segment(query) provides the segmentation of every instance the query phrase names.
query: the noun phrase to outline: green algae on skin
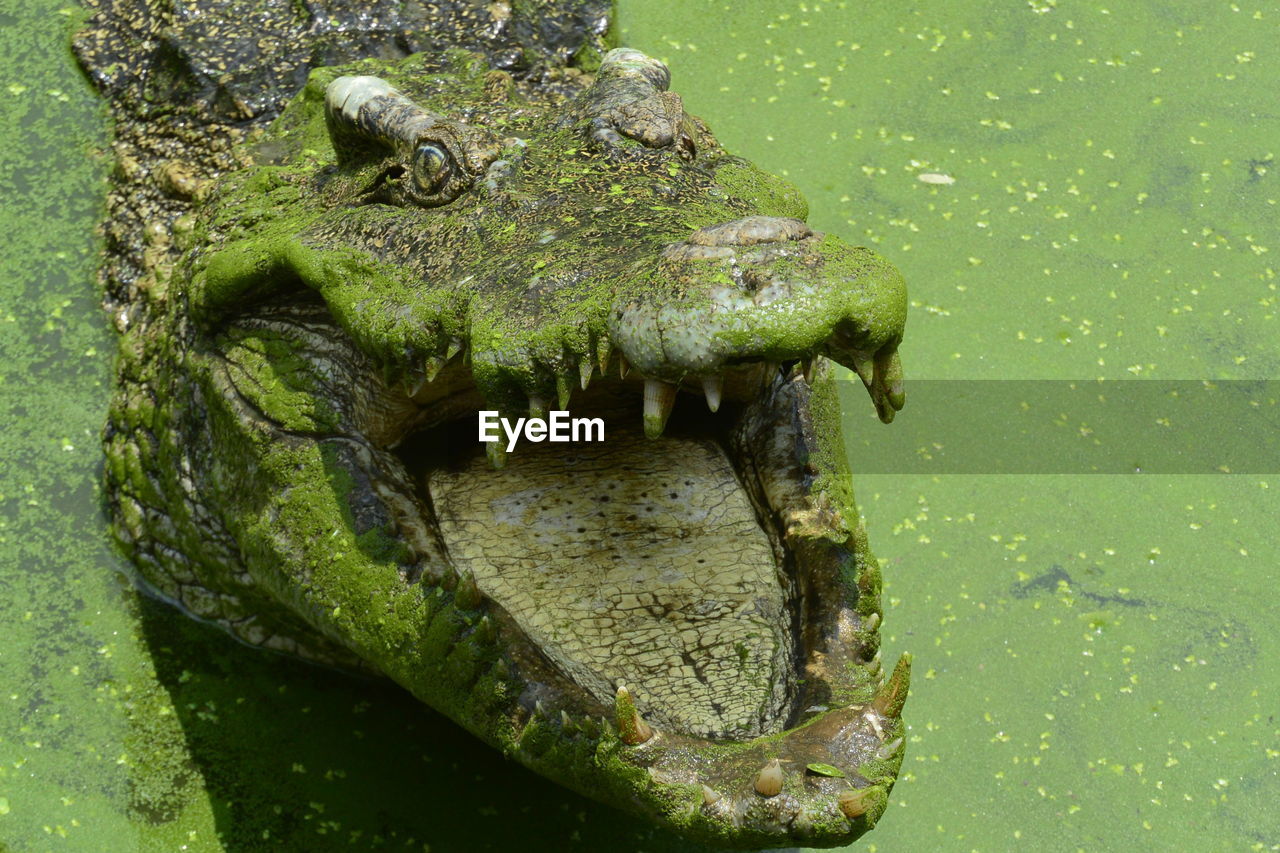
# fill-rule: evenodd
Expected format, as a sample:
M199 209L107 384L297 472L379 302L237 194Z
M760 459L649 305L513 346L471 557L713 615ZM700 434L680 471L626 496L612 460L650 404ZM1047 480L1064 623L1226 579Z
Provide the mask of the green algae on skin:
M345 330L372 356L404 374L417 366L403 361L408 353L435 354L465 336L481 391L497 402L519 393L549 397L557 377L575 374L577 362L593 359L596 342L619 336L607 317L621 306L653 304L680 317L679 326L667 330L673 345L691 319L716 310L704 280L715 280L716 271L648 262L656 247L679 242L699 227L751 214L782 215L804 212L791 187L742 161L721 156L713 138L703 132L696 144L711 166L681 166L665 172L620 169L590 152L572 132L529 123L520 95L490 106L485 128L524 140L510 154L517 163L513 186L479 192L441 212L347 207L379 172L378 160L357 168L361 178L334 173L314 204L298 204L301 188L335 156L323 139L323 88L341 74L368 71L368 64L318 71L277 122L275 135L285 142L271 149L274 162L305 151L295 164L256 166L217 187L201 238L224 244L192 272L192 307L197 316L215 316L220 306L261 291L269 281L299 279L322 294ZM638 340L624 345L624 355L647 374L677 381L686 373L706 372L749 348L779 360L814 352L838 324L857 318L849 345L868 354L897 346L905 319L905 292L897 272L870 253L826 240L815 248L826 264L776 262L770 274L798 292L819 282L827 290L807 308L784 301L769 311L737 309L724 329L688 330L688 340L706 340L681 360L678 350L650 351ZM383 74L431 110L485 98L485 76L469 54L455 54L447 73L424 78L417 58ZM642 204L623 218L590 205L593 195ZM510 205L527 194L539 202L527 211ZM848 288L847 297L830 291L836 285ZM434 247L428 254L418 250L429 239ZM334 241L350 244L337 250L326 247ZM486 268L471 259L491 256ZM410 227L421 233L398 239Z

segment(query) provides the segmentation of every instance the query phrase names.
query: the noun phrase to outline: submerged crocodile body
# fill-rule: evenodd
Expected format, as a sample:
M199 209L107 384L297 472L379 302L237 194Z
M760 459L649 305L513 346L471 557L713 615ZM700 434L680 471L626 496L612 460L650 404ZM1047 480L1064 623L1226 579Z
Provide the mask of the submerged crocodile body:
M686 113L663 65L633 50L607 50L608 8L603 2L370 4L213 0L196 8L104 0L76 50L116 111L118 168L109 204L108 306L122 335L116 394L105 436L107 496L115 534L155 591L249 643L386 675L513 758L567 786L704 840L735 846L838 845L876 823L901 763L907 660L886 675L879 665L879 572L857 517L841 437L832 361L855 368L886 422L903 403L898 353L907 302L899 274L875 254L808 228L804 202L790 185L723 150L705 123ZM604 442L518 445L477 442L477 411L540 416L555 406L605 423Z

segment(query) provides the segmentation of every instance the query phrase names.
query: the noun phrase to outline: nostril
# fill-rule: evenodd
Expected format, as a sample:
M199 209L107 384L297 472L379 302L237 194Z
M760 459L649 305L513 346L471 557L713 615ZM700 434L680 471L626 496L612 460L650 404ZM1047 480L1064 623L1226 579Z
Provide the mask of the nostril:
M763 243L799 240L812 235L813 231L802 220L786 217L751 216L740 219L701 228L694 232L688 240L689 244L707 246L744 246Z

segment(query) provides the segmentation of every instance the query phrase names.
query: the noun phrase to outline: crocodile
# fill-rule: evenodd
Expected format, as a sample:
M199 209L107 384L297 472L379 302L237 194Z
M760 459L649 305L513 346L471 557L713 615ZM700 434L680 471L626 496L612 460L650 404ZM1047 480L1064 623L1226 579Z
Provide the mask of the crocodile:
M908 302L900 273L880 255L809 227L805 200L791 184L724 150L705 121L686 113L664 63L615 43L608 3L592 0L517 3L218 0L192 4L99 0L75 50L114 110L116 168L108 201L105 302L120 334L114 398L105 430L105 501L113 534L151 592L253 645L390 678L494 747L551 780L705 842L735 847L842 846L875 825L902 763L910 657L884 672L880 660L880 574L855 505L840 427L837 364L857 372L885 423L904 405L900 345ZM535 420L562 411L603 424L603 441L480 441L478 412Z

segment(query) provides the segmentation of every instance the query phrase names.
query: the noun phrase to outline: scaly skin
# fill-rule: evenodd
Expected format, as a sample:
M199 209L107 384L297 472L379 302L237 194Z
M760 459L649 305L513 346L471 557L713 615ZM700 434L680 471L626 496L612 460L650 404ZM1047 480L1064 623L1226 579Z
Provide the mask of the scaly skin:
M156 591L250 643L387 675L491 744L553 780L701 839L732 846L843 845L876 823L900 765L909 660L886 679L879 666L879 572L858 522L841 439L831 360L858 370L883 421L903 405L898 357L907 301L900 275L876 254L808 229L803 201L790 185L725 152L705 124L684 112L663 65L632 50L601 55L599 35L533 34L516 62L462 12L451 50L316 68L276 120L268 91L299 68L263 61L268 80L243 69L190 111L157 115L128 83L101 76L121 119L108 294L122 334L118 390L106 435L107 489L115 534ZM542 413L554 402L607 421L604 445L518 447L513 454L474 441L476 409ZM91 72L128 40L102 22L78 46ZM190 22L176 37L197 58L213 50ZM560 10L564 20L594 20L586 3ZM160 151L182 155L154 164L148 179L138 161ZM244 108L241 125L218 112Z

